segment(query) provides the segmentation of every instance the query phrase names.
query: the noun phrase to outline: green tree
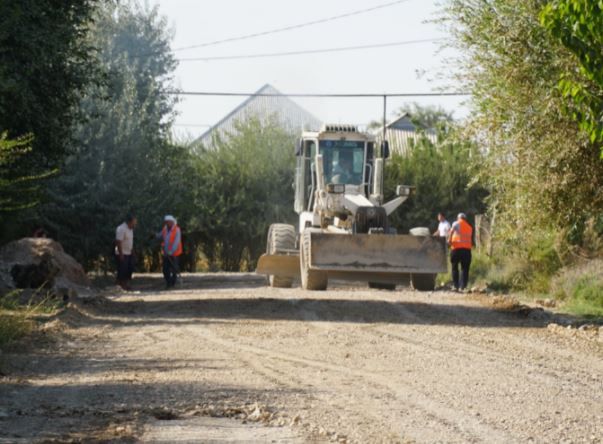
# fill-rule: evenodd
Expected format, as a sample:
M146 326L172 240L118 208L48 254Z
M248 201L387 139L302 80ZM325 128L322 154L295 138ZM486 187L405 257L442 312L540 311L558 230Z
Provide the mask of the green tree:
M523 250L544 233L579 232L585 221L603 212L603 163L599 158L599 152L576 122L564 112L568 101L556 86L564 73L575 71L575 56L540 24L540 13L547 2L543 0L448 0L444 14L444 23L448 24L461 55L456 81L465 90L471 91L471 114L468 121L468 132L486 154L478 174L481 180L491 191L491 206L497 209L498 237L517 251ZM582 82L589 80L577 71L574 75Z
M31 136L12 140L8 139L6 133L0 135L0 220L2 220L5 213L29 208L37 204L38 191L42 180L54 173L51 171L44 174L23 176L18 168L13 167L24 156L30 155L31 151Z
M71 128L76 116L79 94L91 81L99 79L86 37L93 13L100 0L66 0L61 2L45 0L5 0L0 3L0 131L7 132L10 139L32 135L32 155L21 157L12 168L20 168L23 175L33 175L59 166L71 145Z
M599 144L601 157L603 158L603 50L603 3L599 1L585 0L554 0L547 3L540 15L541 22L550 32L557 39L576 57L578 66L581 76L574 76L575 69L562 71L559 86L564 96L571 101L572 106L567 106L570 113L579 123L582 129L589 133L591 142Z
M202 241L203 251L214 266L228 271L253 270L259 256L266 249L266 235L271 222L294 222L293 202L294 152L295 138L281 126L276 118L263 121L253 117L236 125L236 131L217 141L216 146L210 149L201 148L198 162L199 174L202 182L194 205L203 219L201 225L203 234Z
M153 231L159 230L163 213L177 213L189 188L183 161L190 154L187 149L175 146L169 142L169 129L173 113L174 100L169 93L171 76L176 65L169 47L170 37L165 19L158 14L158 8L141 7L135 2L123 2L118 5L109 3L99 9L89 36L89 44L98 49L97 57L106 76L106 83L88 86L79 103L80 111L86 118L74 129L76 148L66 161L61 176L49 185L50 202L39 208L38 214L53 236L62 243L67 250L88 267L94 266L98 260L107 259L112 255L111 245L115 228L128 212L133 212L140 220L136 246L150 251L152 244L143 240Z
M426 136L420 136L406 155L395 155L386 163L385 188L386 192L392 193L398 183L415 186L414 195L399 209L390 216L390 223L401 233L407 233L412 227L423 226L434 228L437 213L442 212L452 219L460 212L465 212L471 217L484 212L486 208L484 200L488 193L484 188L474 181L476 168L482 156L475 143L465 140L459 133L458 127L453 124L440 124L437 134L437 139L434 141Z

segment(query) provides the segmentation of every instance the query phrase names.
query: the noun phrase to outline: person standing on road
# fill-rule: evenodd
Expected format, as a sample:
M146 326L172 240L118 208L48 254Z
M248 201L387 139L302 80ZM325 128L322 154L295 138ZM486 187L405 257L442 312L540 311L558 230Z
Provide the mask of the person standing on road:
M438 229L433 233L433 236L437 236L442 237L446 239L448 239L448 235L451 227L450 223L446 220L445 215L441 212L437 215L439 223L438 225Z
M133 215L129 213L123 223L116 228L115 242L114 240L117 274L117 283L122 289L127 290L131 289L129 284L132 278L132 274L134 269L135 257L133 249L134 230L137 224L137 218Z
M166 215L164 219L164 225L160 233L156 236L162 240L161 244L163 259L163 273L166 284L166 289L175 286L179 272L179 257L182 253L181 231L174 216L170 215Z
M457 221L452 224L448 237L448 243L450 246L451 252L452 275L454 286L456 291L462 291L467 287L468 283L470 266L472 258L471 252L472 246L473 228L467 221L467 216L463 213L459 213L457 217ZM461 275L459 275L459 264L461 268Z

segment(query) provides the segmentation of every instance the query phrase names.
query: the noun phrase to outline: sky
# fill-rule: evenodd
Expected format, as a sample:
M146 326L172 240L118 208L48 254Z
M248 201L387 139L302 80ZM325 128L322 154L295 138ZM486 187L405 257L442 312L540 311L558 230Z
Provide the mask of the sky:
M430 22L439 10L434 0L404 0L384 8L293 30L230 42L183 50L179 48L291 26L391 3L396 0L307 0L301 1L255 0L251 1L235 0L204 1L200 0L155 0L174 33L172 48L177 58L186 58L257 54L345 47L431 39L447 39L446 33L436 24ZM185 91L254 92L268 82L283 93L400 93L433 92L442 87L453 89L455 84L440 77L451 70L446 61L455 55L450 48L442 50L440 41L341 52L262 58L202 61L181 61L175 73L175 87ZM296 102L324 122L364 125L383 116L383 101L379 98L294 98ZM176 134L183 138L199 136L245 99L241 97L182 97L177 107ZM404 103L413 101L423 104L439 105L454 113L455 117L462 117L468 113L461 97L432 97L428 98L392 98L388 100L388 118Z

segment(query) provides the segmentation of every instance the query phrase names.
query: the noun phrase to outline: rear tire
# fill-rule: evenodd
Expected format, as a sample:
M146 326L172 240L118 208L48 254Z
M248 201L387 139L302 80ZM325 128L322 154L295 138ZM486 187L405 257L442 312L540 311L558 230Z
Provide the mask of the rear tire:
M326 272L318 270L313 270L309 268L310 258L310 243L311 241L310 232L306 232L302 233L300 243L300 260L301 282L302 289L308 290L321 291L326 290L328 283L328 276Z
M288 249L295 249L295 242L296 236L295 229L292 225L286 224L272 224L269 229L267 243L267 254L275 254L276 252ZM292 288L293 280L292 278L275 275L269 275L268 279L270 287L279 288Z
M393 291L396 289L396 284L390 283L369 282L368 283L368 287L372 289L379 289Z
M415 290L422 291L433 291L435 288L437 274L411 274L411 282L412 286Z

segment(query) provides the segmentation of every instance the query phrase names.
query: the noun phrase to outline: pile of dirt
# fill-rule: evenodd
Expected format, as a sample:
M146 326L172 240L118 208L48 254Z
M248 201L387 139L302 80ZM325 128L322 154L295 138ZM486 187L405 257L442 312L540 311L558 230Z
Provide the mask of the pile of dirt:
M80 295L89 294L90 281L81 265L71 256L65 253L61 244L51 239L43 238L24 238L9 243L0 249L0 291L4 291L18 288L23 289L36 289L41 288L52 291L56 294L71 294L75 293Z

